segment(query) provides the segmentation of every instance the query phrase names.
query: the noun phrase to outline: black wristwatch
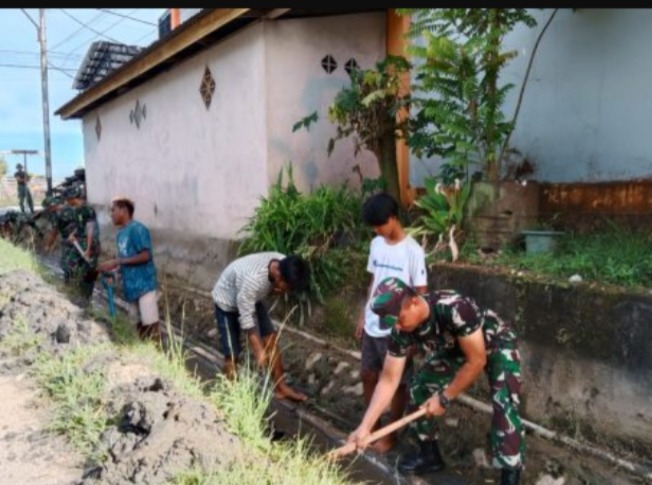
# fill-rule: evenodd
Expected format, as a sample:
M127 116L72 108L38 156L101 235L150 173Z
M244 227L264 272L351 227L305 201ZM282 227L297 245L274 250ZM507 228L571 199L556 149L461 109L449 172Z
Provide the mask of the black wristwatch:
M445 409L447 409L451 406L451 401L446 397L443 390L440 390L438 394L439 402L441 406Z

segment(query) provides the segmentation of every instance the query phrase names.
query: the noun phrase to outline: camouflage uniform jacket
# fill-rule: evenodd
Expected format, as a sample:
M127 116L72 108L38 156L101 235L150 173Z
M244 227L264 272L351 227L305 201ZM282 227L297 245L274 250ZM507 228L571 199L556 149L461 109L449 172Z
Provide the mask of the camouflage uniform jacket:
M432 292L426 296L431 310L429 318L412 332L403 332L394 327L392 331L388 349L389 354L396 357L402 357L406 355L409 347L415 344L425 352L427 361L431 358L440 358L444 355L455 357L464 357L457 337L463 337L471 334L480 327L482 327L487 355L502 349L511 349L516 347L516 335L509 325L502 320L491 310L481 310L473 299L461 295L451 290L441 290Z
M76 212L74 208L68 206L64 206L58 210L54 219L55 226L61 238L61 262L63 267L68 267L78 262L77 260L81 258L74 246L68 240L69 235L77 228Z
M87 223L91 222L94 227L90 254L92 266L96 266L100 251L100 241L99 228L95 211L90 205L84 204L75 208L76 228L76 236L82 249L86 250L87 228L86 230Z

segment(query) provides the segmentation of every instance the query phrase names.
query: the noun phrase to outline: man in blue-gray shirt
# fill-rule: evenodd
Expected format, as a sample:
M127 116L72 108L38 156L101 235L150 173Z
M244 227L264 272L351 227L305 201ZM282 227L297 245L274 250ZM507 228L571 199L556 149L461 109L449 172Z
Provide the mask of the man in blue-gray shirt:
M160 343L160 323L157 300L157 279L156 268L154 264L151 240L149 231L145 225L133 219L134 203L129 199L121 197L113 199L111 206L111 218L114 225L119 228L116 237L118 258L107 261L99 265L98 271L112 271L119 269L123 287L124 297L130 306L129 311L130 318L136 325L139 337L143 339L149 338Z

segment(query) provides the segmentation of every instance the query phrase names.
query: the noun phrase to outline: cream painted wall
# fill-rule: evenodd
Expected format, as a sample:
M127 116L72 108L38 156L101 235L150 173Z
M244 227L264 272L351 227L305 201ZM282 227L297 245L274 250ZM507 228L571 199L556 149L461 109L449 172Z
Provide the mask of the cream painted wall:
M336 132L335 126L327 118L327 109L338 91L348 83L348 75L343 66L353 57L361 68L370 68L385 56L386 48L385 12L376 13L344 15L303 19L283 19L265 22L267 89L268 172L270 184L274 183L283 164L289 160L293 162L294 178L300 190L307 190L323 183L339 183L349 178L354 186L360 178L351 171L353 166L359 163L364 175L375 178L379 176L376 159L369 151L363 151L354 159L352 140L338 141L330 158L326 155L328 141ZM321 119L307 131L303 128L293 133L292 128L295 123L317 109ZM337 61L337 67L330 75L321 67L321 61L328 53Z
M163 229L191 235L231 239L252 213L260 194L266 193L267 185L264 79L264 49L262 24L247 29L111 102L85 117L83 124L89 199L92 204L107 204L115 194L126 194L136 202L135 217L154 229ZM204 70L208 65L217 83L210 109L206 109L199 91ZM137 101L146 106L146 116L138 129L129 116ZM95 125L98 115L102 125L101 140L96 138ZM103 223L107 221L107 214L100 214Z
M652 21L652 10L643 8L581 9L561 8L556 14L541 40L534 59L514 132L509 143L539 168L533 177L541 181L557 183L576 182L594 182L648 178L652 175L652 153L648 144L648 129L652 120L652 98L649 87L652 77L652 67L648 62L648 41L652 35L648 27ZM512 118L536 39L554 10L547 9L528 9L537 21L537 27L529 28L521 25L505 38L504 48L517 51L517 56L508 63L501 75L501 82L516 85L507 96L503 111L508 119ZM436 158L421 160L411 155L410 182L416 186L423 186L423 176L440 171L441 160Z
M97 206L107 205L115 194L124 194L134 199L136 206L135 217L155 230L171 231L189 238L237 239L237 234L276 178L284 162L291 159L298 188L305 191L322 183L338 183L347 180L357 186L359 179L352 169L358 162L365 176L378 177L376 157L365 151L354 158L352 140L339 141L330 159L326 151L329 138L335 134L335 126L326 119L327 108L339 89L349 81L343 64L353 57L363 69L370 67L385 55L385 13L372 13L318 18L268 21L247 27L216 45L88 114L83 122L89 201ZM199 90L204 70L208 64L215 78L216 90L209 110L204 106ZM321 120L309 130L292 133L292 124L316 109L320 111ZM139 128L128 119L137 102L145 106L146 114ZM321 66L321 61L329 53L338 63L337 69L329 75ZM99 210L100 224L109 224L107 210ZM95 127L98 116L102 126L101 139L97 139Z

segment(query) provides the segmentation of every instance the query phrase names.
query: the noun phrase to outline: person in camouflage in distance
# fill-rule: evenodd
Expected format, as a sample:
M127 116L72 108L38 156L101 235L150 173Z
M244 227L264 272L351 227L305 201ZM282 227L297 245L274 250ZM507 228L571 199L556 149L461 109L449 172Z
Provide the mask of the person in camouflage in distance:
M520 358L515 331L491 309L480 309L473 299L451 290L434 291L423 297L397 277L389 277L380 283L373 297L372 310L379 315L383 324L392 328L391 339L381 378L383 385L378 388L358 428L347 439L363 449L365 439L387 404L402 372L408 350L414 343L424 351L425 359L423 366L410 382L410 405L413 411L420 406L426 408L426 417L413 421L409 426L419 444L419 451L399 457L398 469L407 474L436 471L445 467L437 444L438 432L437 420L426 419L443 415L454 399L472 384L483 371L488 377L494 411L489 434L494 467L501 469L501 485L514 485L519 482L525 454L524 428L519 411L521 384Z

